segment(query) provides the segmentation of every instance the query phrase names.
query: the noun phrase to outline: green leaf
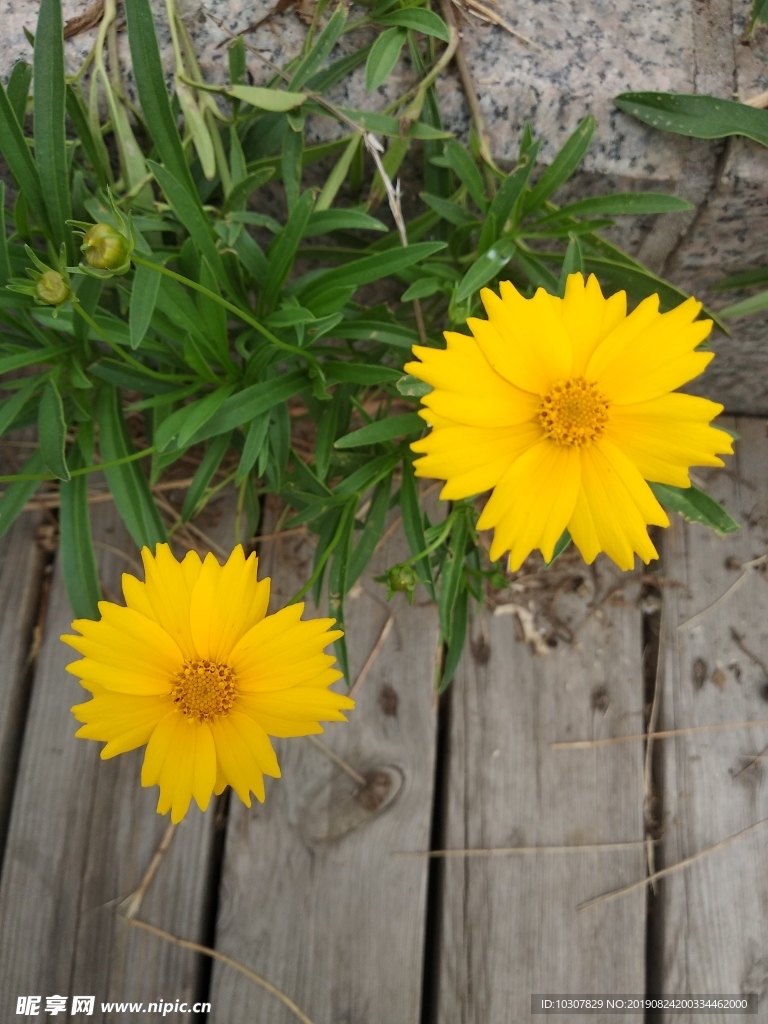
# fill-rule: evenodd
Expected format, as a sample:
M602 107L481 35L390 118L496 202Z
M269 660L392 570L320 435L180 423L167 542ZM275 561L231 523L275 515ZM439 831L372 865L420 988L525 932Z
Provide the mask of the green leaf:
M402 295L400 301L411 301L429 297L440 291L443 286L443 282L436 278L430 277L417 279Z
M336 287L353 284L358 287L397 273L431 256L445 248L445 242L425 242L379 253L353 261L341 267L324 272L314 278L300 290L299 296L303 305L311 307L311 300L320 296L330 286Z
M347 571L347 583L348 589L352 587L362 574L367 566L383 534L389 503L392 478L391 473L376 486L362 532L350 558Z
M12 273L9 255L6 222L5 199L5 182L0 180L0 288L5 287Z
M499 242L482 254L469 269L457 287L456 296L456 302L462 302L495 277L499 272L510 260L514 254L516 248L514 242L508 238L502 238Z
M488 203L485 197L485 190L482 176L476 164L465 147L452 138L445 146L445 156L451 168L465 187L480 210L484 212L488 211Z
M453 678L460 661L467 638L468 628L469 593L465 586L459 591L454 604L450 627L450 637L438 689L438 696L446 690Z
M165 528L151 494L148 482L136 461L127 463L104 470L116 507L128 530L138 547L148 546L153 552L156 544L167 540ZM135 450L129 438L120 407L118 390L104 386L97 400L97 415L101 458L107 464L134 454Z
M301 371L294 371L273 379L254 384L230 396L217 411L189 440L189 445L194 444L228 430L241 426L261 414L286 401L308 386L306 374Z
M71 231L66 222L72 217L68 174L65 128L65 109L66 97L62 14L61 0L41 0L39 11L34 52L34 129L35 159L38 169L50 225L56 250L65 242L69 261L75 262L76 254Z
M735 135L745 136L768 147L768 111L755 108L739 102L707 96L667 93L645 92L627 92L616 97L615 102L619 109L645 123L662 130L697 138L712 139Z
M20 480L8 484L0 500L0 537L5 535L18 517L39 486L40 480ZM21 468L20 474L36 476L45 472L46 467L41 449L37 449Z
M328 176L321 192L317 199L314 212L319 213L329 209L346 179L353 161L362 143L362 134L356 132L350 139L330 174Z
M392 381L397 381L401 376L401 372L393 368L381 365L343 362L329 362L322 365L328 383L345 382L367 385L376 385Z
M387 226L377 219L359 210L337 209L325 209L311 214L303 237L310 237L329 233L336 230L371 230L380 232L388 230Z
M184 117L184 123L187 131L191 137L194 148L197 154L204 177L209 181L213 181L216 175L216 161L213 141L210 130L193 91L188 84L177 76L175 80L175 95Z
M656 483L648 484L659 502L666 508L679 514L688 522L700 523L712 529L720 536L725 536L739 530L739 524L712 498L695 487L684 489Z
M768 308L768 291L763 291L755 295L728 306L721 310L719 315L727 318L748 315Z
M32 67L25 60L21 59L14 64L7 86L8 98L20 125L24 122L33 71Z
M188 202L202 211L200 200L185 157L174 114L169 100L152 13L149 0L126 0L125 5L132 64L141 108L153 141L167 172L186 193ZM171 204L175 206L174 201L169 197Z
M621 193L584 199L568 205L536 222L537 228L554 221L567 217L594 215L612 216L625 215L642 215L689 211L695 208L691 203L674 196L658 193Z
M334 331L336 337L353 340L367 340L409 350L420 341L418 334L407 327L388 321L382 321L374 319L359 318L342 322Z
M227 368L233 365L229 353L229 343L227 327L227 312L221 304L201 293L196 293L195 298L198 309L200 313L201 325L210 350L222 368ZM216 295L220 294L217 282L207 260L203 257L201 261L200 278L200 284Z
M422 397L432 392L433 387L425 382L409 374L402 376L397 383L397 389L400 394L406 397Z
M248 475L255 464L262 450L267 437L270 421L269 413L267 412L253 418L250 423L246 436L235 480L235 486L239 487Z
M88 474L74 476L69 482L61 482L59 491L60 503L59 515L60 537L60 555L66 588L75 618L99 619L98 602L102 598L91 531L88 497ZM79 446L75 444L70 455L69 468L73 470L85 467L86 463Z
M423 515L419 501L417 486L411 459L406 457L402 463L402 479L400 493L400 505L405 535L413 557L419 557L427 546L424 532ZM436 599L434 580L429 555L418 558L415 567L432 600Z
M443 219L459 227L478 223L478 218L464 207L450 200L424 192L419 194L423 201Z
M239 36L228 45L228 59L230 78L232 84L240 84L244 80L247 68L246 61L245 44L242 36Z
M263 296L268 306L272 308L276 305L281 290L292 268L297 249L306 227L313 208L314 198L312 191L308 190L300 197L281 232L276 235L268 251L268 269L263 291Z
M0 81L0 149L8 164L15 180L23 195L43 228L48 228L48 217L38 168L31 154L20 126L2 83Z
M300 106L307 98L307 94L253 86L241 85L235 85L226 90L226 95L239 100L256 108L273 112L286 112Z
M224 213L230 213L234 211L243 210L250 195L273 177L275 173L275 168L263 168L250 174L235 184L227 197L224 206Z
M161 274L143 266L136 266L130 300L129 313L130 344L132 349L137 349L143 340L150 325L157 301L161 280Z
M4 435L11 427L34 392L40 384L40 378L33 377L21 387L10 397L0 403L0 437Z
M413 433L421 433L425 425L421 417L414 413L389 417L373 422L338 439L335 444L336 449L342 449L358 447L375 444Z
M768 267L764 266L744 272L728 276L716 284L714 288L718 290L746 287L761 284L768 282Z
M334 13L315 43L296 69L290 82L290 89L295 90L301 89L309 80L312 76L318 72L332 51L343 31L346 21L346 11L340 6Z
M536 161L540 146L540 141L536 141L530 149L520 155L518 166L506 177L493 200L489 212L489 216L494 216L498 227L499 235L504 233L507 222L519 206L521 198L527 185Z
M49 380L41 397L38 413L38 438L45 465L59 480L70 480L70 475L66 462L65 449L67 426L64 414L62 399L54 380Z
M407 37L407 32L401 28L389 28L380 34L373 43L366 62L365 87L368 93L379 87L388 77L397 63L404 43Z
M568 245L563 261L559 283L558 293L562 298L565 294L566 284L569 276L576 273L583 274L584 268L584 261L581 247L578 238L572 237Z
M443 634L450 645L453 639L453 628L455 624L454 609L462 588L461 586L464 575L464 556L468 531L467 514L460 514L455 521L451 530L448 552L442 567L438 603L438 610Z
M351 554L357 503L357 499L353 498L345 506L337 533L334 553L329 573L328 596L328 606L329 614L336 619L336 624L344 630L344 599L348 589L348 566ZM351 684L346 643L342 637L335 645L339 666L345 678Z
M174 212L191 236L196 247L207 260L222 286L227 288L229 284L219 251L216 247L214 232L199 202L191 198L185 186L165 167L159 165L148 159L147 164L169 202ZM144 0L133 0L133 2L144 2ZM126 5L130 6L131 0Z
M302 167L301 158L304 146L303 131L289 129L284 136L282 149L281 166L284 187L289 213L295 208L299 198L301 185Z
M412 138L426 140L446 139L451 138L451 133L432 127L424 122L416 121L411 124L407 131L403 132L403 126L399 118L374 112L357 110L352 108L338 107L339 111L345 116L367 131L399 139L403 134Z
M156 449L161 452L168 448L172 441L178 437L176 448L186 448L190 437L207 422L220 408L231 393L234 386L230 384L216 389L200 399L177 410L165 419L155 433L154 441Z
M185 523L193 517L207 488L228 450L232 432L225 432L209 442L204 456L185 495L181 513L181 521Z
M434 12L421 8L412 7L395 11L376 18L379 23L386 26L398 26L417 31L440 39L446 43L450 41L450 32L444 21Z
M565 550L570 546L572 538L570 532L566 529L565 529L555 545L551 559L546 564L546 568L550 568Z
M570 178L582 160L590 144L597 123L591 115L587 115L580 123L549 166L540 177L531 192L524 201L524 210L527 214L538 208Z
M752 35L757 24L768 22L768 0L752 0L752 4L747 29L748 34Z

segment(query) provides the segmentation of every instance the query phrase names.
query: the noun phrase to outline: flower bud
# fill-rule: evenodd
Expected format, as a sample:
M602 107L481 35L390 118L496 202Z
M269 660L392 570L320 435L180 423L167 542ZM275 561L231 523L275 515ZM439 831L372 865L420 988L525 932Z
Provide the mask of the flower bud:
M70 294L70 289L68 283L58 271L50 269L39 276L35 286L35 296L42 304L58 306L66 302Z
M413 597L416 585L420 582L417 574L412 567L406 564L400 564L390 568L386 573L383 579L387 584L389 600L396 592L403 592L407 594L409 604L413 602Z
M125 267L130 255L131 249L130 242L118 231L109 224L101 222L92 226L85 234L81 248L87 265L98 270L108 270L117 271Z

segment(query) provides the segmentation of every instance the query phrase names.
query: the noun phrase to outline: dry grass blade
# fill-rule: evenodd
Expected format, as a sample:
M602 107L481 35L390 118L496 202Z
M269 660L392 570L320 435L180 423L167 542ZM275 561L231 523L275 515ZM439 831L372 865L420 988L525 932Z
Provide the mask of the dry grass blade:
M768 726L768 720L755 720L686 727L655 732L588 740L562 741L557 741L550 743L550 749L556 750L577 749L588 749L596 747L609 746L621 743L663 739L681 735L719 731L731 729Z
M582 911L598 904L612 900L650 884L678 870L683 869L723 848L768 822L767 818L754 823L711 846L673 865L669 866L628 885L593 898L578 905L577 910Z
M523 34L512 28L493 8L482 3L477 0L451 0L462 13L472 14L481 20L497 25L516 38L541 52L545 52L541 46Z
M394 613L391 613L384 626L374 646L356 680L349 692L349 697L354 697L359 690L367 675L379 654L392 628L394 620Z
M366 779L334 751L312 735L308 735L307 738L311 743L337 766L361 786L366 786Z
M742 564L743 572L725 592L714 602L687 620L678 625L677 629L682 630L696 624L702 619L724 603L743 585L752 573L752 570L765 563L768 555L763 555L757 558Z
M640 846L645 846L648 840L641 839L633 841L596 844L553 845L523 847L462 849L454 849L419 851L399 851L394 853L393 857L425 857L429 858L470 857L484 857L518 855L606 852L625 850L633 850Z
M137 888L123 903L123 914L128 919L133 919L137 915L144 897L174 836L177 827L175 823L170 823Z
M530 610L519 604L510 603L497 606L493 615L516 614L520 623L525 641L530 643L535 653L542 657L548 656L550 651L544 638L536 628L534 615Z
M127 923L150 933L169 942L220 961L238 971L268 992L280 1001L304 1024L313 1024L310 1018L286 995L265 979L225 954L211 948L189 940L182 939L153 925L135 918L126 919Z
M96 26L103 16L104 10L104 0L97 0L97 2L80 15L70 19L64 24L63 31L63 35L64 39L69 39Z

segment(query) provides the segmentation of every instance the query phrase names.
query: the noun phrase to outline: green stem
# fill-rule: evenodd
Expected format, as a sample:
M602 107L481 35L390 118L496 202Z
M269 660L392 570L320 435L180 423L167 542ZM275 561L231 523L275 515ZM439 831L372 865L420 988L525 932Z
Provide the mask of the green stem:
M132 258L133 262L162 274L197 291L235 315L257 331L277 347L291 353L295 356L300 356L308 360L311 364L316 365L316 360L306 351L281 340L252 316L208 288L165 267L145 259L133 253Z
M137 460L153 454L155 450L154 446L125 457L105 463L98 463L91 466L70 470L70 476L74 477L117 467ZM30 474L18 474L16 475L0 475L0 482L7 483L26 481L54 481L61 478L52 475Z
M434 542L422 551L401 564L407 566L416 563L428 555L442 544L453 525L453 521L456 517L457 512L452 512L445 521L444 527Z

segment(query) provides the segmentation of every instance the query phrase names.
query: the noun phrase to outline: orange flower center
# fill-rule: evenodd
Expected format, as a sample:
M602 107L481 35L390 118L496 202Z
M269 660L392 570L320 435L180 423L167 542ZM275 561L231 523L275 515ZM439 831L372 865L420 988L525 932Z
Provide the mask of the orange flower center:
M183 714L200 722L209 721L227 713L233 706L235 699L235 673L229 666L204 660L187 661L175 676L171 697Z
M598 440L603 434L608 418L609 402L594 383L580 377L558 381L542 399L539 418L547 437L559 445L568 446L580 446Z

